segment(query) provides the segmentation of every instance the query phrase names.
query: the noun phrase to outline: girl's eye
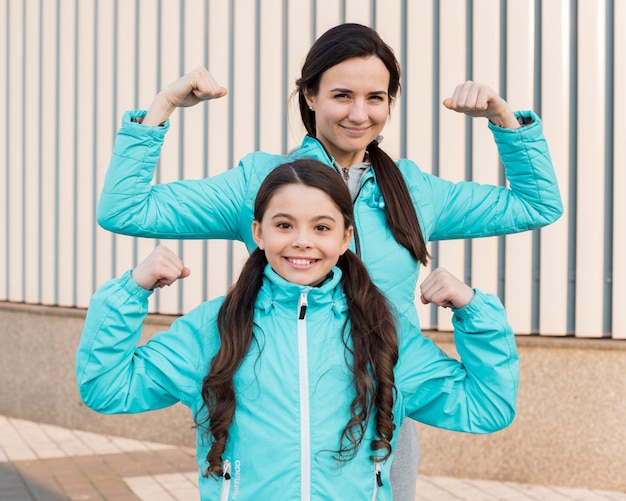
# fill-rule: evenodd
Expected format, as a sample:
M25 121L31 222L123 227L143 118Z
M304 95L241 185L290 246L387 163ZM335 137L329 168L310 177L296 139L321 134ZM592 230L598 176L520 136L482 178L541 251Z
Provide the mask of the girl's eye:
M284 229L289 229L291 225L289 223L285 222L281 222L276 224L277 228Z
M324 225L318 225L317 227L316 225L316 230L322 232L328 231L331 229L328 226Z

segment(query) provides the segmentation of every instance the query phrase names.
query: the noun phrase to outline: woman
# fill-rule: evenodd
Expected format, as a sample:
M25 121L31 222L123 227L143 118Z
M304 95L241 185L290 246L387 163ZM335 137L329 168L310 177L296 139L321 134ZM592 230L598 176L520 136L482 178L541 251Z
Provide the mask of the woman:
M398 428L405 415L432 425L465 432L486 433L506 427L514 418L519 366L514 337L499 299L472 289L440 268L431 274L421 286L423 301L454 308L455 341L463 363L446 356L407 319L395 316L356 255L348 250L353 234L352 198L336 172L313 160L299 160L275 168L261 184L254 208L253 237L258 246L243 268L241 276L225 298L207 302L175 321L167 332L157 334L143 346L137 346L151 291L190 274L178 257L161 246L133 270L101 287L91 300L77 356L77 382L85 404L103 413L136 412L158 409L180 401L191 408L196 416L200 498L204 499L363 500L392 499L388 476Z
M159 92L148 111L127 111L116 141L98 207L98 222L104 229L129 235L160 238L217 238L243 241L251 253L256 247L250 225L253 218L253 204L260 182L279 164L301 158L314 158L341 172L351 192L355 210L354 238L351 247L364 262L374 283L379 287L396 310L418 324L414 301L420 265L428 261L427 241L492 236L539 228L555 221L563 213L559 190L539 118L532 112L513 113L509 105L487 86L470 81L459 86L444 104L447 108L472 116L487 118L506 171L509 188L465 182L453 183L423 172L409 159L394 161L381 149L377 139L388 119L392 105L400 89L400 67L392 51L373 29L356 24L342 24L327 31L311 47L296 83L301 116L308 133L300 147L284 156L258 151L241 159L237 167L204 180L188 180L153 186L151 182L172 111L179 107L192 106L202 101L225 96L225 90L206 69L196 69ZM408 422L402 429L392 475L396 500L413 500L419 448L413 424Z

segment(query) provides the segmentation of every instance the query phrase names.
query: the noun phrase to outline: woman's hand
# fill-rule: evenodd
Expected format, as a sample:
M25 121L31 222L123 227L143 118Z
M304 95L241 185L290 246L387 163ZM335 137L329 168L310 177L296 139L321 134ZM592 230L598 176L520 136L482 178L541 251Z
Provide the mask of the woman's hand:
M494 91L489 87L480 83L471 81L467 81L456 87L451 97L444 99L443 104L448 109L462 113L472 117L486 117L495 125L505 128L515 129L521 127L508 103Z
M168 86L159 93L154 100L142 122L144 125L155 126L159 125L168 119L175 109L181 107L190 107L204 101L224 97L227 93L227 89L219 84L217 80L212 76L206 68L200 67L183 76Z
M421 294L420 298L423 304L433 303L441 307L446 307L461 308L468 304L474 296L474 290L456 277L444 268L437 268L424 280L420 286Z
M147 290L151 290L162 287L172 285L177 279L184 278L190 275L190 271L177 256L165 246L161 245L153 250L150 255L134 268L131 274L133 280L141 287Z

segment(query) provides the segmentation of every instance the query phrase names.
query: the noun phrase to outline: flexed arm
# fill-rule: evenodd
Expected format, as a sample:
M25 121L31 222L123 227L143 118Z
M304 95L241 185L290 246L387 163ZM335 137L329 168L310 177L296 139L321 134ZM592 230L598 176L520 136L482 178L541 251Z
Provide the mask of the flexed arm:
M203 101L219 98L227 92L205 68L197 68L169 85L156 96L148 112L137 110L126 111L122 119L122 125L116 137L110 162L97 206L96 216L99 225L109 231L134 236L154 238L222 238L241 241L242 237L238 223L241 215L246 182L242 169L229 169L222 173L208 178L184 180L161 184L152 184L169 124L168 118L176 108L193 106Z
M494 137L509 186L498 186L465 181L454 182L426 174L423 178L424 186L414 185L413 192L415 199L420 201L416 208L422 215L421 221L425 226L429 240L438 240L482 237L515 233L540 228L556 221L564 212L555 171L539 117L531 111L513 112L509 104L486 85L470 81L457 86L451 96L442 102L447 109L473 117L488 118L488 126Z
M460 358L458 360L443 353L435 344L413 328L401 334L400 355L396 370L396 383L404 397L403 401L407 415L416 420L430 425L451 430L475 433L489 433L509 426L515 415L519 368L519 361L513 331L506 318L505 310L497 297L471 288L442 267L438 268L427 277L421 285L422 302L452 308L455 344Z

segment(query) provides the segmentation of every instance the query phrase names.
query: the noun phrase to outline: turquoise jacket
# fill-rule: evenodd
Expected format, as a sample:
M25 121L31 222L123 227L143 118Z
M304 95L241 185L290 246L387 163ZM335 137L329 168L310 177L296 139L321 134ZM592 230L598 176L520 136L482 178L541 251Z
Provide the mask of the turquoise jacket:
M331 277L320 287L301 286L283 280L268 265L255 307L255 340L236 375L237 407L223 459L226 476L204 478L207 438L198 430L197 443L200 494L203 500L392 500L389 478L390 459L383 463L372 461L370 443L375 431L373 421L368 423L364 441L353 460L339 464L332 456L339 446L340 435L349 418L349 406L354 394L341 333L346 317L346 301L339 282L342 272L336 267ZM151 293L138 286L128 274L105 283L92 297L76 359L76 375L81 397L87 406L102 413L133 413L163 408L182 401L194 414L203 408L199 388L220 343L215 320L223 299L206 302L174 322L169 329L154 336L144 346L137 346ZM498 298L477 291L471 303L454 312L455 343L462 362L447 356L406 319L398 320L399 360L395 368L395 382L398 392L393 412L397 431L405 416L446 429L475 433L489 433L510 425L515 413L519 365L514 336ZM303 320L298 317L304 300L308 304Z
M243 241L250 252L256 247L251 234L254 201L260 184L268 173L278 165L297 158L310 157L332 166L334 161L316 138L305 137L300 147L286 156L257 152L245 156L236 167L218 175L199 180L187 180L155 185L151 184L169 122L161 127L147 127L131 121L144 115L143 111L131 111L124 114L97 208L98 223L106 230L141 237L195 239L223 239ZM467 182L453 183L423 172L412 161L404 159L397 162L409 189L425 241L492 236L539 228L553 222L562 214L562 204L555 175L539 118L531 112L523 112L535 122L516 130L499 128L490 124L509 182L509 188ZM414 298L420 266L405 248L398 244L386 225L384 203L372 169L361 179L361 187L355 202L355 235L351 247L364 262L373 280L399 311L415 318Z

